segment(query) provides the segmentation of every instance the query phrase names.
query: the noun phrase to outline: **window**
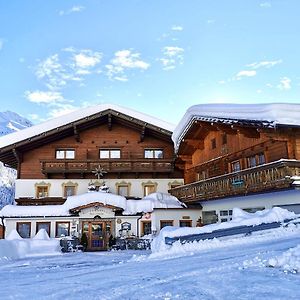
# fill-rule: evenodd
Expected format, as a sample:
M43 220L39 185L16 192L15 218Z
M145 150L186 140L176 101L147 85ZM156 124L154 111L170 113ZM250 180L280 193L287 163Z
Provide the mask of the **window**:
M247 159L249 169L250 168L257 166L256 165L256 157L254 156L249 157Z
M151 221L142 221L142 233L141 231L142 236L151 234Z
M56 151L56 159L74 159L75 157L75 150L71 149L59 149L57 150Z
M69 236L70 228L70 222L56 222L56 237L67 236Z
M76 194L75 189L77 188L74 186L64 186L64 197L67 197L72 196Z
M232 210L221 210L220 213L220 221L222 222L226 222L232 220Z
M182 227L192 227L192 220L180 220L179 222L179 226Z
M264 153L260 153L259 155L258 153L258 164L261 165L266 163L265 157Z
M30 238L31 234L31 223L29 222L17 222L17 231L22 238Z
M118 185L117 190L117 194L125 197L128 196L129 196L129 186L127 185Z
M45 229L49 237L50 237L50 224L52 223L48 222L37 222L36 225L36 233L38 233L40 229Z
M100 149L100 151L99 153L100 159L117 159L121 158L121 150L119 149Z
M239 161L235 161L231 163L231 166L232 172L236 172L241 170L240 162Z
M203 225L205 225L215 223L218 221L218 217L215 210L211 211L203 211L202 213L203 221Z
M214 138L212 139L211 140L211 149L215 149L216 147L216 139Z
M144 196L146 196L152 193L155 193L156 191L156 186L153 184L146 184L148 185L144 185Z
M36 189L36 198L43 198L48 197L49 193L49 187L47 186L37 186Z
M222 145L228 144L227 143L227 134L223 133L225 134L222 134Z
M144 158L155 159L163 158L163 149L145 149L144 152Z
M173 220L161 220L160 223L160 227L161 229L167 226L173 226Z

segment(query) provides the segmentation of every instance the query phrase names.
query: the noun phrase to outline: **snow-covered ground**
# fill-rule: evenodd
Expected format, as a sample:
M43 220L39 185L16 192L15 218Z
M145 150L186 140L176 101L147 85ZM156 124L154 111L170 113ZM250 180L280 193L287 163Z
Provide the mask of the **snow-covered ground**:
M292 299L300 299L300 275L292 268L283 268L281 264L293 265L295 261L299 263L299 250L288 250L297 247L300 243L300 227L290 226L286 228L279 228L246 237L239 237L223 240L212 240L188 245L180 246L159 253L153 253L145 251L120 251L89 253L77 253L61 254L54 256L33 257L16 260L0 260L0 281L1 299L154 299ZM293 258L291 261L281 259L281 263L277 263L283 256Z

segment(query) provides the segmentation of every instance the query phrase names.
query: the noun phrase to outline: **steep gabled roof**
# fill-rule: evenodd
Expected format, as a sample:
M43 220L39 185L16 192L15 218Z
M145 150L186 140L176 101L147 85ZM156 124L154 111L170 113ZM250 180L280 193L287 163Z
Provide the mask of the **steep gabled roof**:
M127 108L112 104L104 104L100 105L97 105L75 111L66 115L61 116L36 125L10 134L2 137L0 137L0 149L5 147L36 136L44 134L54 129L58 129L66 125L74 123L91 117L99 113L107 111L111 111L118 112L122 114L132 118L143 122L157 127L170 132L174 131L175 125L159 119L137 111Z
M23 148L23 150L33 144L36 146L44 144L53 140L58 137L62 138L85 128L98 124L100 119L104 122L104 120L110 120L114 118L129 126L134 126L137 128L147 128L147 130L163 138L170 139L172 132L175 127L175 125L137 111L112 104L103 104L82 109L60 117L52 119L28 128L0 137L0 160L11 166L15 167L17 162L15 157L17 152L12 153L12 149L18 149Z
M229 125L238 124L239 126L262 127L273 128L283 126L300 127L300 104L280 103L272 103L270 104L203 104L195 105L189 108L175 129L172 136L175 147L175 151L177 151L182 140L195 121L200 121L212 123L221 123Z

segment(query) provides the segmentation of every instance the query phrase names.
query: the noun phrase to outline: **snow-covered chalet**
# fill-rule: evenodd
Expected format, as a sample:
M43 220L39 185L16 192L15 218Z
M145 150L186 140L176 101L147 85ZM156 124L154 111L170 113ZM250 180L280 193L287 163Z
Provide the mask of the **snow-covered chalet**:
M250 212L279 206L300 214L300 104L283 104L218 104L196 105L189 108L174 131L172 137L175 145L176 159L175 166L183 170L185 185L171 189L170 193L186 204L199 203L202 207L202 220L204 224L229 221L232 217L232 208L238 207Z
M40 229L45 229L51 237L68 236L72 235L81 237L84 232L88 236L88 250L106 250L109 237L139 237L157 232L166 225L187 226L195 226L201 214L200 208L187 208L167 191L183 184L182 171L174 165L174 149L171 137L175 126L159 119L120 106L104 104L83 109L45 122L5 136L0 138L0 160L6 165L17 170L15 198L17 205L6 205L0 213L6 236L16 229L22 237L32 238Z

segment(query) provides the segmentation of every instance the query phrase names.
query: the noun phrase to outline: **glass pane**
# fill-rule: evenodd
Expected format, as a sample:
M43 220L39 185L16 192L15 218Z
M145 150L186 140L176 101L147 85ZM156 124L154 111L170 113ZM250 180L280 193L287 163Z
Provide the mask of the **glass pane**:
M153 185L146 185L144 188L144 195L146 196L152 193L156 192L155 186Z
M249 162L249 167L255 167L256 165L256 160L255 156L250 157L248 158Z
M153 154L153 150L144 150L144 157L147 158L153 158L154 152Z
M83 226L83 232L87 233L89 229L89 224L88 223L84 223Z
M100 150L100 158L109 158L109 150Z
M17 229L17 230L19 234L22 238L30 238L30 224L28 223L19 223Z
M180 221L180 227L191 227L191 222L189 221Z
M155 158L163 158L163 150L155 150L155 154L154 152L155 155Z
M143 234L146 235L151 234L151 222L143 222Z
M240 163L238 160L237 162L233 162L232 165L232 170L233 172L240 171Z
M265 158L264 154L259 154L259 164L265 164Z
M65 196L68 197L74 195L75 195L75 187L73 186L65 186Z
M173 226L173 222L171 221L161 221L161 228L163 228L167 226Z
M37 232L41 229L45 229L48 235L50 236L50 223L37 223Z
M74 159L75 157L75 151L73 150L66 150L66 159Z
M95 236L101 236L102 234L102 224L92 224L92 235Z
M120 158L120 150L111 150L110 153L110 157L113 158Z
M128 196L128 186L118 186L118 194L122 196Z
M56 150L56 159L64 159L64 155L66 153L62 150Z
M68 236L69 234L69 223L57 223L57 235L58 237L63 236Z

